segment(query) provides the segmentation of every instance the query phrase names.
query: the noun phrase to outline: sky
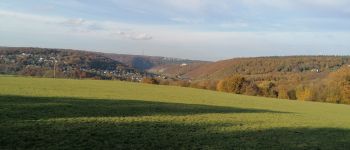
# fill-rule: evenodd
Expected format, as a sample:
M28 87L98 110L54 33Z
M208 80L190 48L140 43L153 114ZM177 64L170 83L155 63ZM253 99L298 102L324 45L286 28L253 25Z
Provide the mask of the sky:
M350 55L350 0L345 0L0 0L0 46L7 46L59 48L77 49L111 53L132 54L140 54L203 60L217 60L240 57L271 56L300 55Z

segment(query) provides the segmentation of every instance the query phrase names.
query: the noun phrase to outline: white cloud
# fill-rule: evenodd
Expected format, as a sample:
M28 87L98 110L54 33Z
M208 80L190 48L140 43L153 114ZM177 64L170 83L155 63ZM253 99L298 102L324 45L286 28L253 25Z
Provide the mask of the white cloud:
M11 18L21 20L28 20L37 22L50 23L58 23L66 20L66 18L62 17L56 17L58 16L52 17L37 15L36 15L25 13L17 12L4 10L0 10L0 16L8 18Z
M171 21L182 23L193 24L195 24L203 22L203 20L201 19L190 18L180 17L173 17L175 18L170 18Z
M80 26L82 25L87 21L81 18L76 18L78 19L69 19L63 22L64 25L73 26Z
M12 20L23 22L28 29L30 27L29 24L38 24L32 27L33 30L37 25L45 27L56 28L61 31L65 29L67 34L82 34L87 35L85 34L97 35L95 34L102 35L108 37L112 35L118 35L124 38L135 40L150 40L154 38L150 34L140 31L135 31L138 30L138 26L127 24L115 22L106 21L102 21L88 20L80 18L67 18L63 17L47 16L28 14L18 12L6 11L0 11L0 16ZM42 29L42 33L46 29Z
M154 38L150 35L146 33L140 33L130 32L120 31L112 35L119 35L129 39L136 40L150 40Z

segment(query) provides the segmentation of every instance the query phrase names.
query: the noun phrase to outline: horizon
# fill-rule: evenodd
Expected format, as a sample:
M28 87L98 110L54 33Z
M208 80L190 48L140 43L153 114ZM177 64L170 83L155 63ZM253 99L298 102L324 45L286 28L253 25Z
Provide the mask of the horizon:
M65 50L78 51L94 53L110 54L123 55L137 56L150 57L161 57L168 58L179 59L195 61L212 62L216 62L234 59L242 59L257 58L284 57L350 57L350 55L275 55L257 56L248 56L236 57L232 57L224 59L214 60L193 59L187 58L174 57L170 57L158 55L154 55L138 54L117 53L111 52L103 52L95 50L78 49L62 48L57 48L51 47L53 48L47 47L18 47L4 46L0 46L0 48L29 48L48 49Z
M162 1L156 0L141 1L137 0L127 1L120 0L90 1L72 0L52 1L33 1L5 0L0 6L0 17L2 21L0 25L0 44L9 47L33 47L75 49L107 53L141 55L168 57L210 61L215 61L234 58L277 56L331 55L340 56L350 55L348 48L350 44L346 41L350 36L350 11L346 8L350 7L350 3L344 0L296 1L287 0L279 1L275 0L265 1L237 0L233 1L225 0L216 1L200 0L166 0Z

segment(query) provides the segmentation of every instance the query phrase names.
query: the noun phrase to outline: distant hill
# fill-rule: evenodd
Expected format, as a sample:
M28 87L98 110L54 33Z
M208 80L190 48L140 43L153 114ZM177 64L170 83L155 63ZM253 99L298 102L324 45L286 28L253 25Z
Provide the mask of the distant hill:
M350 64L350 56L286 56L284 57L268 57L246 58L238 58L220 61L212 63L207 63L199 65L196 68L184 73L184 76L195 79L221 79L235 74L246 75L258 75L274 73L295 73L318 72L318 73L325 72L329 72L334 71L338 69L344 65Z
M0 73L5 74L16 74L34 76L54 77L54 61L57 60L55 76L57 77L70 78L98 78L107 79L116 78L124 80L130 79L139 81L145 76L152 76L156 74L172 77L184 74L204 64L211 63L204 61L192 60L166 57L133 55L118 54L94 52L83 51L79 50L61 49L40 48L28 47L0 47Z
M102 55L103 55L114 60L121 62L131 67L141 70L154 72L161 73L166 73L172 74L173 70L177 70L180 67L185 65L200 64L204 64L209 63L205 61L193 60L183 59L166 57L152 56L133 55L117 54L106 53L102 53Z
M31 48L15 47L0 47L0 73L5 74L15 74L35 76L53 77L52 76L67 78L89 78L110 79L114 78L124 80L130 79L133 80L140 80L144 74L140 71L126 65L121 62L111 59L103 55L92 52L72 50L62 49Z
M180 79L203 80L219 80L236 74L253 77L264 78L273 74L279 78L286 74L298 74L313 73L318 75L312 75L312 78L318 78L338 69L345 65L350 64L350 56L294 56L243 58L236 58L214 62L173 58L154 56L147 56L119 54L92 52L62 49L58 49L11 47L0 47L0 73L7 74L16 74L40 76L53 76L54 59L57 59L57 76L78 78L83 77L111 78L130 79L140 80L144 76L157 74Z

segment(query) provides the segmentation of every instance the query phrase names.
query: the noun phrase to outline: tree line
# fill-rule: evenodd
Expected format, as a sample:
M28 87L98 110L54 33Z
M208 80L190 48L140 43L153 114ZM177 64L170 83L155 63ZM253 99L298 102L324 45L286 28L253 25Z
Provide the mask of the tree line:
M232 75L221 80L203 80L194 82L174 79L170 80L169 79L165 80L160 78L145 78L141 81L144 83L188 87L218 91L231 93L255 96L259 96L283 99L306 101L312 101L345 104L350 104L350 66L344 65L337 70L332 72L326 73L288 73L276 74L276 73L258 76L253 76L237 74Z

